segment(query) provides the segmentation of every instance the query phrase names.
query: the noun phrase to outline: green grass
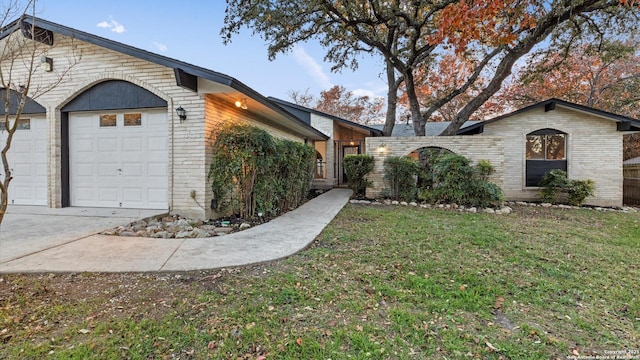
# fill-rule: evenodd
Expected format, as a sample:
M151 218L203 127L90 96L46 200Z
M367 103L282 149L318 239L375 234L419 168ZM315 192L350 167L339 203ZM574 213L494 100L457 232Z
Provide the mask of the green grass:
M248 267L204 272L144 274L60 274L0 275L0 358L15 359L121 359L237 359L387 359L466 358L511 359L565 358L576 349L581 354L603 354L603 350L640 349L640 214L518 207L511 215L472 214L404 207L380 207L347 205L310 248L286 260Z

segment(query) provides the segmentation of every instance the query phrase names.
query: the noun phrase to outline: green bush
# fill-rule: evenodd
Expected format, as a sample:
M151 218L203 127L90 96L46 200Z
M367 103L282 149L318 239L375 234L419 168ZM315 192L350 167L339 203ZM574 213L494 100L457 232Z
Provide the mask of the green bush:
M574 180L568 179L565 171L556 169L547 172L539 184L539 186L543 188L539 191L539 196L543 202L554 203L562 202L559 195L566 195L567 203L574 206L578 206L583 203L586 198L594 195L595 187L593 180Z
M414 200L417 195L417 176L420 170L420 165L416 160L408 156L389 156L384 161L384 173L383 178L387 186L384 192L388 197L395 200L410 201Z
M491 161L486 160L482 159L484 160L479 160L478 164L475 167L478 173L483 180L488 180L488 177L494 173L495 173L495 167L489 162Z
M566 174L566 172L558 169L554 169L545 174L545 175L538 185L542 188L539 192L539 196L543 202L552 203L556 203L558 199L559 194L566 188L568 180Z
M437 158L431 169L432 179L432 186L428 188L422 188L419 193L420 199L431 202L447 202L470 206L482 207L497 206L503 201L503 195L501 189L496 185L485 180L493 170L493 166L487 161L476 167L471 166L469 160L462 156L454 154L446 154Z
M297 207L306 200L313 174L315 151L309 146L292 141L275 139L265 131L254 126L227 122L214 133L213 156L209 171L213 196L219 206L216 210L237 215L241 217L254 217L259 210L265 215L275 216L284 211Z
M571 180L570 186L567 190L568 196L568 201L570 205L577 206L581 205L587 197L594 195L595 191L595 182L592 180Z
M372 155L360 154L358 155L349 155L345 156L343 161L345 173L347 177L347 185L354 191L354 195L358 197L360 196L364 196L366 191L366 187L371 185L371 183L366 177L367 174L373 170L374 164L374 159Z

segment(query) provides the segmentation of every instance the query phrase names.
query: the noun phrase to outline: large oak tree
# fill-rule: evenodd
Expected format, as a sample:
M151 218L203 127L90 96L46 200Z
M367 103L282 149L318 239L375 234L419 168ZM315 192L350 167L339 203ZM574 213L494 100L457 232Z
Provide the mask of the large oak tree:
M640 38L627 37L629 38L599 43L578 43L567 52L559 51L547 57L533 60L528 67L515 72L515 78L499 93L498 100L501 104L515 108L524 107L551 98L557 98L602 110L640 119ZM640 156L640 134L625 135L624 148L624 159Z
M630 0L546 0L492 1L470 0L301 0L294 2L286 0L228 0L223 35L227 42L244 27L248 27L264 38L268 45L269 58L288 51L296 44L314 39L327 49L325 59L334 64L334 70L346 67L357 67L357 56L362 52L371 52L383 58L389 86L388 103L394 105L399 83L403 81L416 135L425 135L425 123L438 111L471 88L478 89L462 108L457 111L450 126L442 134L452 135L492 96L499 91L503 82L511 73L515 63L534 50L542 51L561 48L581 37L613 37L620 33L638 32L640 9ZM443 55L451 51L471 65L471 71L459 85L428 101L420 98L416 89L416 71L428 72L436 71ZM387 113L385 130L389 130L395 120L395 107Z

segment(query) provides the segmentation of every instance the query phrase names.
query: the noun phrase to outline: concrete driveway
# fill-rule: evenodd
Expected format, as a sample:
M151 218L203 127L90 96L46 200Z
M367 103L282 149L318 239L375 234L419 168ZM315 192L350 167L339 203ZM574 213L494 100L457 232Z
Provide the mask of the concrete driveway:
M152 211L82 208L50 209L42 207L11 207L0 231L0 273L33 272L109 272L186 271L246 265L284 258L304 249L314 240L345 205L353 193L349 189L333 189L268 222L243 231L213 238L171 239L137 238L97 235L102 230L157 214Z
M167 210L151 210L108 208L89 208L75 207L54 209L41 206L28 206L10 205L0 228L0 264L82 239L112 227L123 225L136 220L156 215L165 214Z

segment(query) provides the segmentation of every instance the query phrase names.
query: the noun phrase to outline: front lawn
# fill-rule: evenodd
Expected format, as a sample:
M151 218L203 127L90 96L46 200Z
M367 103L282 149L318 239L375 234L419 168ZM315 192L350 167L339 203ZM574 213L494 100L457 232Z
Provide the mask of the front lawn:
M473 214L405 207L347 205L310 248L286 260L247 267L202 272L127 274L0 274L0 358L15 359L35 358L234 359L455 359L459 358L534 359L604 355L608 351L638 351L640 347L640 214L518 207L509 215Z

